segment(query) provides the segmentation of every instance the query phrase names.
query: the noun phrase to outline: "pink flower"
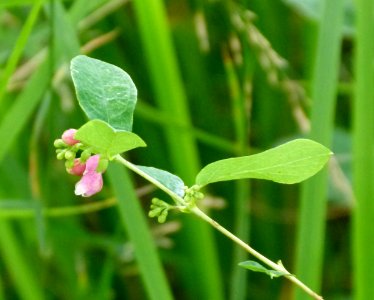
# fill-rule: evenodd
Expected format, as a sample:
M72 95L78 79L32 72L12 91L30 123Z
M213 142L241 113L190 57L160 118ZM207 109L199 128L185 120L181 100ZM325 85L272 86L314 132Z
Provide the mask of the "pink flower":
M61 137L63 141L67 144L71 146L79 142L79 141L74 139L74 136L77 131L76 129L69 129L63 132L62 137Z
M74 161L74 164L72 168L67 169L67 172L70 174L78 176L82 176L86 168L86 164L85 163L81 163L80 159L76 158Z
M89 158L86 163L86 167L82 177L80 181L75 185L75 194L80 195L84 197L88 197L93 195L101 191L103 184L102 173L96 171L97 167L99 163L100 157L99 155L94 155Z

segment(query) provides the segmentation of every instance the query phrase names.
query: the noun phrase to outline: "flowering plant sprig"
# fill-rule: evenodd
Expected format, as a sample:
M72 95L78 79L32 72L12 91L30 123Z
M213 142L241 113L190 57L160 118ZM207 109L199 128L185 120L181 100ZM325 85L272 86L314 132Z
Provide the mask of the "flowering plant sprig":
M191 213L204 220L270 268L268 269L256 262L252 261L242 262L240 266L253 271L267 273L271 278L283 276L297 285L315 299L323 299L285 269L281 262L275 263L259 253L208 216L197 207L198 203L205 195L200 191L208 184L223 181L251 178L271 180L279 183L290 184L302 181L317 173L327 162L332 153L329 149L313 141L305 139L295 140L255 155L231 158L214 162L206 166L197 174L194 186L186 187L182 179L177 176L166 171L151 167L135 165L122 157L121 153L140 147L146 146L145 142L138 136L132 132L133 113L136 104L137 90L129 75L119 68L110 64L83 56L78 56L72 60L71 72L79 103L83 110L91 120L77 130L69 129L62 134L61 138L55 141L55 145L58 159L65 159L66 170L73 175L82 176L75 188L75 194L87 197L91 196L100 191L103 185L102 174L106 169L109 161L120 163L152 183L170 196L174 203L171 204L157 198L152 199L149 216L156 217L160 223L165 222L170 210L177 210L184 213Z
M108 165L108 159L102 158L97 154L91 156L91 150L84 145L79 140L75 139L76 129L68 129L62 134L61 139L55 140L54 145L56 147L57 159L64 159L66 160L65 164L67 172L73 175L81 176L81 179L75 184L75 194L85 197L89 197L101 191L103 184L102 172L104 173Z

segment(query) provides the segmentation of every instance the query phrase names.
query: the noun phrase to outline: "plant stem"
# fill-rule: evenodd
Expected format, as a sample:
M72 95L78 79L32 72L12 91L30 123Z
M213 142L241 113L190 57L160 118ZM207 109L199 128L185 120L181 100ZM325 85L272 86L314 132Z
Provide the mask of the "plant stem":
M239 238L223 227L218 223L207 215L196 206L193 207L188 210L211 225L216 229L229 238L244 249L249 253L273 269L277 271L284 272L288 274L284 276L298 286L313 298L318 300L322 300L323 298L317 294L292 274L280 263L278 264L270 260L252 248L244 242ZM185 201L179 196L155 179L147 174L125 159L118 154L114 159L114 160L124 165L139 175L143 177L158 187L172 197L175 202L180 205L186 207Z
M270 260L255 250L236 236L229 231L223 227L218 223L207 215L196 206L191 209L194 214L210 224L220 232L225 235L252 255L273 269L277 271L289 273L284 276L298 286L308 294L315 299L320 300L324 299L319 295L317 294L287 270L282 264L278 264Z

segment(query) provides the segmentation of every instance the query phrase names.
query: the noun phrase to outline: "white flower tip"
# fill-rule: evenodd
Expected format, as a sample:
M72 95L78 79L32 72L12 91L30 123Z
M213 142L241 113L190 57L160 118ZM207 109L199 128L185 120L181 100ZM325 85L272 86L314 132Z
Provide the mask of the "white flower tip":
M82 183L81 185L79 181L75 186L75 192L74 190L75 195L79 196L83 196L84 198L86 190L83 184Z

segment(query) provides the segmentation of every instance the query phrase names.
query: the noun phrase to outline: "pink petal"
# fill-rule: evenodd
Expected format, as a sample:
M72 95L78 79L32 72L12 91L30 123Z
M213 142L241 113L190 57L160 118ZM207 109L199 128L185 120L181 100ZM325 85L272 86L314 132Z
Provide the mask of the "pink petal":
M103 184L102 174L101 173L91 172L87 172L89 173L84 174L80 181L75 185L75 193L76 195L80 195L84 197L88 197L93 195L102 190Z
M72 146L73 145L79 142L79 141L74 139L74 136L77 131L76 129L69 129L63 132L62 137L61 137L63 141L67 144Z
M96 170L98 166L100 158L100 156L98 155L93 155L87 160L86 165L85 173L96 172Z

